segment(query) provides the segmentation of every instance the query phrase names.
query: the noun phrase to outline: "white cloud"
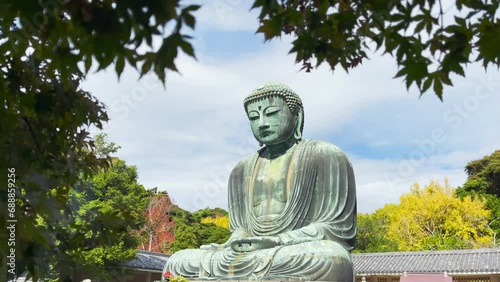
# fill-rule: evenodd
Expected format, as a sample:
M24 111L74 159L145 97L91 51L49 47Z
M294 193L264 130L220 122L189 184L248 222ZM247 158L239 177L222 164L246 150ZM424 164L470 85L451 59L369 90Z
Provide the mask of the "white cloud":
M432 156L423 160L416 166L404 159L395 159L375 160L356 156L351 160L356 171L358 206L358 211L363 213L372 212L388 203L398 203L401 195L410 192L410 186L414 183L427 184L431 178L443 182L445 178L449 179L451 185L456 187L462 185L466 179L464 172L464 165L472 159L477 158L476 154L461 151L443 155Z
M197 61L182 56L176 61L183 75L168 73L166 89L153 77L146 77L139 81L133 70L127 68L118 84L113 71L90 76L84 87L108 105L112 126L105 129L111 140L123 147L118 155L129 163L138 167L140 180L145 186L166 189L181 207L192 210L209 206L227 208L227 180L231 167L240 159L259 148L249 130L242 104L242 99L263 82L280 81L287 83L300 94L304 102L306 114L305 137L333 135L377 148L406 147L397 157L392 156L383 160L371 158L368 152L349 151L356 172L360 212L370 212L388 202L396 202L401 194L407 192L412 181L426 182L431 178L441 179L448 175L452 184L461 185L465 179L462 167L469 161L490 153L498 146L500 117L497 110L499 99L498 71L489 72L492 79L482 82L486 76L479 69L471 68L468 72L468 79L457 79L455 88L447 88L444 104L430 93L419 99L416 92L408 93L402 81L391 79L396 70L392 58L376 56L348 74L338 69L333 75L325 66L311 73L299 72L300 66L293 64L295 58L286 55L289 48L289 38L263 45L262 49L247 53L230 62L199 52ZM402 170L402 163L414 162L418 152L423 152L423 158L410 172ZM433 148L426 151L413 142L417 139L421 142L431 140ZM447 137L433 142L433 132L440 128ZM455 105L467 105L466 117L455 110ZM471 97L476 97L478 106L471 105ZM358 128L359 124L371 124L370 128ZM476 93L491 93L484 99ZM327 138L327 142L339 142ZM235 49L239 43L233 42Z
M202 8L196 12L197 23L197 27L203 30L211 30L209 29L227 31L256 31L258 27L257 17L259 11L255 9L251 11L250 10L253 1L235 0L208 0L203 1Z

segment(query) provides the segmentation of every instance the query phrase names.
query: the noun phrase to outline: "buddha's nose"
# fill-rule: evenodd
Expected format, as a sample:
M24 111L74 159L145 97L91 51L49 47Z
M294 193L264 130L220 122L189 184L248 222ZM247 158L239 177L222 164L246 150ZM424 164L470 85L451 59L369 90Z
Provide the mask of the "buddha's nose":
M264 130L269 128L269 124L265 124L261 123L258 128L260 129L258 130Z
M264 130L270 127L269 126L269 125L265 116L261 116L259 120L259 127L258 125L259 130Z

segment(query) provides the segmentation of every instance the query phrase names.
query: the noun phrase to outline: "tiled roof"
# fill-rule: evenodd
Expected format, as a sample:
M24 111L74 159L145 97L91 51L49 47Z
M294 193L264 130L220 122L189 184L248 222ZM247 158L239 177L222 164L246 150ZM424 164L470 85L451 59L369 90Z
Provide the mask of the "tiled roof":
M356 275L374 275L378 274L393 275L403 275L404 272L411 273L426 272L446 272L449 274L500 274L500 248L493 249L458 250L438 251L397 252L383 253L377 253L355 254L352 255ZM162 271L163 267L169 256L165 254L141 251L139 251L135 259L129 261L121 265L129 268Z
M135 258L126 262L122 263L121 265L128 268L147 270L158 271L162 271L163 268L167 260L170 255L159 253L143 251L139 250Z
M352 254L356 275L390 274L401 275L405 272L446 272L450 274L469 274L493 273L500 274L500 248L490 249L462 250L436 251L401 252L381 253Z

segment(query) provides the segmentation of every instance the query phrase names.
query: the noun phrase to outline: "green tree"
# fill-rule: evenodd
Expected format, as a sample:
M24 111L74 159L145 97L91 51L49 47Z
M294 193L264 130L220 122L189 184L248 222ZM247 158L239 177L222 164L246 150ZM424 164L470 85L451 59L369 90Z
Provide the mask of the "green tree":
M219 208L211 209L204 209L192 213L188 211L178 208L170 213L176 224L175 233L175 239L170 245L170 251L174 252L180 250L188 248L198 248L202 245L213 243L221 244L227 241L230 235L230 231L224 227L218 226L214 223L201 223L208 217L216 218L219 217L227 217L228 213L224 210Z
M101 158L106 159L106 158L110 158L110 155L116 153L121 147L117 145L113 142L109 141L107 137L107 134L103 133L99 133L94 137L95 151L96 155Z
M456 249L487 247L492 246L493 238L488 226L489 211L485 209L484 201L466 196L461 199L454 197L455 189L450 186L447 180L442 184L432 179L429 184L423 187L416 183L411 188L411 192L400 197L400 203L394 211L390 213L390 220L388 238L398 242L398 249L402 251Z
M171 252L176 252L180 250L194 248L198 248L200 245L196 233L197 233L195 227L181 224L176 229L175 236L175 240L170 244L169 248Z
M359 213L357 216L357 228L356 243L354 252L358 253L389 252L398 250L397 242L389 239L387 235L389 228L391 213L398 207L394 204L388 204L382 208L377 210L372 214L367 214Z
M119 263L135 257L138 239L132 234L144 224L143 212L147 206L149 195L148 191L137 182L138 175L135 167L126 165L125 161L113 157L112 166L109 170L99 172L89 181L84 180L78 189L72 189L69 193L69 214L64 221L59 224L56 231L58 238L57 248L58 254L51 266L61 281L79 281L85 278L99 278L108 279L120 273Z
M29 230L33 233L21 234L19 242L24 243L17 246L19 250L18 269L28 268L32 277L60 281L79 281L85 278L102 278L107 279L120 272L119 263L135 256L137 241L130 233L143 223L142 213L147 203L148 192L137 181L136 167L129 166L121 159L109 157L119 148L113 143L107 143L105 134L101 134L96 137L97 143L96 152L106 152L103 159L110 161L109 165L102 168L89 178L81 170L72 187L64 187L64 197L59 200L61 190L49 187L39 198L25 198L31 206L25 207L28 212L32 208L47 207L47 210L32 212L27 218L34 225L30 227L21 225L23 231ZM21 193L33 193L25 187ZM81 151L87 154L87 149ZM41 201L36 206L36 201Z
M197 221L197 222L201 222L204 218L210 217L214 218L221 217L228 217L228 212L223 209L219 208L215 208L211 209L210 208L206 208L192 213L193 219Z
M228 212L220 208L216 208L212 209L207 208L202 210L197 211L192 214L193 218L196 222L196 230L198 241L199 246L212 243L216 243L220 244L224 243L229 239L230 233L229 229L223 226L219 226L214 222L210 222L204 223L204 221L207 217L216 218L228 217Z
M464 185L463 190L468 191L477 191L481 193L490 194L500 196L500 150L497 150L490 155L486 156L481 159L472 161L467 164L465 168L465 172L467 173L468 177L467 181Z
M486 207L492 212L488 219L490 227L494 233L497 242L500 231L500 150L497 150L490 155L478 160L471 161L466 165L465 170L468 176L467 180L463 186L458 188L456 192L457 196L462 198L466 196L470 196L474 198L480 198L486 200Z
M68 200L66 208L56 228L52 233L56 234L55 253L45 258L46 262L50 264L50 275L41 272L41 276L46 276L65 281L79 281L85 278L100 278L109 279L120 272L119 263L135 257L138 239L132 234L144 223L143 212L147 204L149 194L147 190L137 182L138 176L135 166L128 166L123 160L109 156L121 148L114 143L107 140L106 134L100 133L95 137L96 151L98 155L111 161L110 169L102 169L90 179L81 178L75 187L68 192ZM39 224L44 225L43 220Z

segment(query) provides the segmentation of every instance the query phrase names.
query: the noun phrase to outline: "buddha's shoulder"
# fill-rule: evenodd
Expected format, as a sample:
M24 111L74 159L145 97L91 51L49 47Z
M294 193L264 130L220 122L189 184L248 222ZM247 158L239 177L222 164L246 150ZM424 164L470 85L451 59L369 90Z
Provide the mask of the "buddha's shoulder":
M328 142L315 140L305 140L301 142L302 147L305 149L307 148L310 153L311 154L321 156L328 156L342 158L347 158L346 154L339 147L334 144Z
M316 140L307 139L307 140L302 141L301 144L304 148L309 147L311 150L316 151L327 151L333 153L344 154L344 153L339 147L334 144L328 142Z
M255 160L256 160L259 154L258 152L252 154L247 156L239 161L233 168L233 171L243 169L247 166L250 165L254 166L253 165L255 164Z

